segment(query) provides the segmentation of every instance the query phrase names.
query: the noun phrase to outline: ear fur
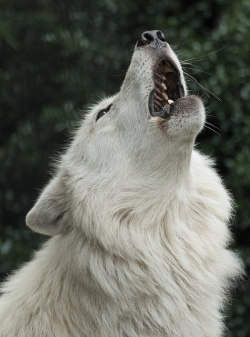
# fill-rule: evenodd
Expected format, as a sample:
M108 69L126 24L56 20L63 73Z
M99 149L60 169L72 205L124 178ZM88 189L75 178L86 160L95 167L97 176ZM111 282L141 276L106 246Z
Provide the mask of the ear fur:
M40 196L33 207L29 212L26 217L26 223L32 230L41 234L52 236L59 234L65 233L69 228L68 204L66 187L61 175L57 175L52 179L44 189Z

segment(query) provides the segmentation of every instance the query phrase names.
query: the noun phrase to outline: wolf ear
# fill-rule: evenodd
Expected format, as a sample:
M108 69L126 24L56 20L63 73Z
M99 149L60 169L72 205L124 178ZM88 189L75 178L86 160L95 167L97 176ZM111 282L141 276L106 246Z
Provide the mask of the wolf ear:
M63 182L62 176L58 175L52 179L44 189L37 201L33 207L29 212L26 217L26 224L34 231L43 234L51 236L64 233L68 231L69 227L68 205L67 198L67 193L64 181Z

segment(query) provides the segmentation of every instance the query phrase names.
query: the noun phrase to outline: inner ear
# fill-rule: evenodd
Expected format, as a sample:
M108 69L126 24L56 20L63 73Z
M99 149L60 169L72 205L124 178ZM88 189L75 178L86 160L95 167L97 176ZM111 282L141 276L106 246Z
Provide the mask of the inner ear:
M67 196L67 189L61 173L52 179L44 189L37 201L33 207L29 212L26 217L26 224L34 231L43 234L51 236L64 233L69 230L69 204Z

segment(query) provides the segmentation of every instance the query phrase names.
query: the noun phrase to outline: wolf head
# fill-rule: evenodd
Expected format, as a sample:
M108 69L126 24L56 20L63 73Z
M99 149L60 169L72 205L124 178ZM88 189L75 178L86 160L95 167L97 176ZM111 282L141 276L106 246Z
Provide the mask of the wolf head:
M202 101L197 96L188 96L184 76L180 62L160 31L150 31L142 34L135 48L127 74L119 92L112 97L103 100L92 108L83 121L67 151L62 157L55 175L43 191L26 218L27 225L34 231L48 235L64 234L76 227L89 236L105 235L105 228L115 221L118 225L112 229L114 236L124 223L132 223L139 219L142 227L144 221L156 226L158 214L164 217L169 204L176 194L191 188L193 171L191 160L193 153L194 140L204 126L205 114ZM154 216L151 220L147 216L149 208Z

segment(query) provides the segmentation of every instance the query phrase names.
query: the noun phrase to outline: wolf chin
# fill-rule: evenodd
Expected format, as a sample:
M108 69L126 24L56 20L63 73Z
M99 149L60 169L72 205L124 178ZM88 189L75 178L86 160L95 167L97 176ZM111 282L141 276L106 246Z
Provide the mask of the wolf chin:
M149 31L142 34L135 48L129 68L119 93L100 102L86 115L71 144L62 156L54 175L27 216L26 223L34 231L51 237L35 255L33 259L16 272L3 284L0 302L0 337L221 337L224 329L222 315L232 282L241 274L241 264L235 254L227 248L231 239L228 223L230 218L231 204L230 198L214 168L212 160L198 152L194 146L196 136L202 130L205 120L205 111L201 98L188 94L180 62L160 31Z

